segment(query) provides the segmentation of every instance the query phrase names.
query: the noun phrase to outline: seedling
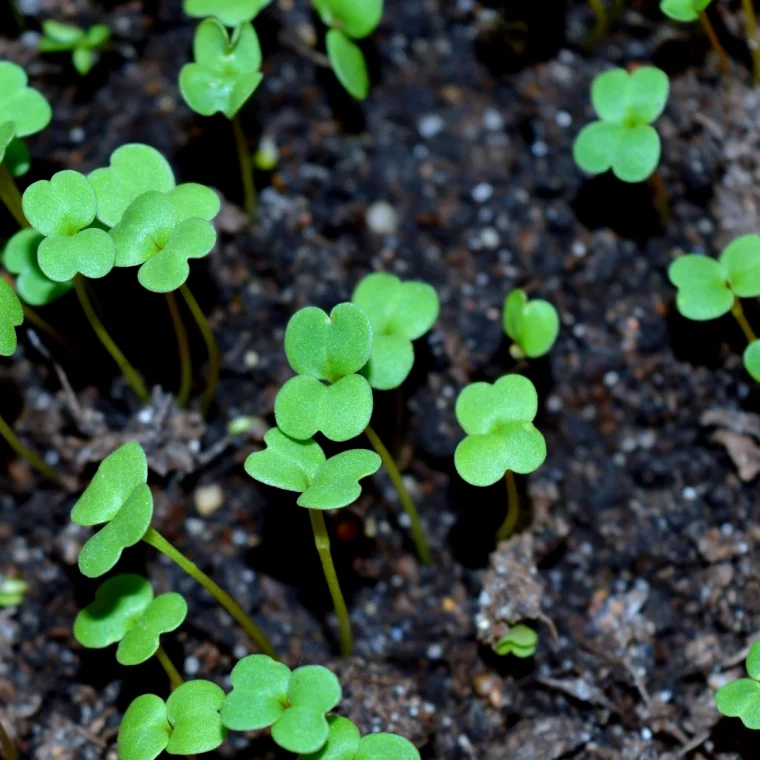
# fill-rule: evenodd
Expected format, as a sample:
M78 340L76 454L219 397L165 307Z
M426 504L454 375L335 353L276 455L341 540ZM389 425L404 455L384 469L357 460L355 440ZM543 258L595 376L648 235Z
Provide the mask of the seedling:
M502 478L506 478L508 493L508 513L497 533L497 540L505 539L513 532L519 516L518 496L513 473L525 474L535 471L546 459L546 444L543 436L532 423L538 408L538 396L531 381L520 375L512 374L501 378L492 385L484 382L473 383L462 390L457 400L455 410L457 419L467 435L459 444L455 452L455 465L461 477L470 484L483 487L492 485Z
M264 8L271 4L272 0L184 0L183 6L185 13L196 18L215 17L223 24L229 27L235 27L243 23L252 21Z
M336 76L344 88L356 99L363 100L368 96L370 84L366 62L360 48L353 40L361 39L370 35L379 25L383 12L383 0L363 0L359 3L348 0L311 0L325 25L329 27L326 37L326 47L329 60Z
M302 494L297 501L298 505L309 509L315 541L338 619L342 654L349 655L352 649L352 640L350 620L334 566L330 550L330 543L322 511L341 508L353 503L361 493L360 480L376 472L382 463L378 454L365 450L349 450L327 459L319 444L312 440L294 440L275 427L265 434L266 448L249 456L245 464L246 472L254 479L269 485Z
M28 590L28 584L23 580L19 578L0 578L0 608L16 607L22 603L25 595Z
M556 341L559 331L559 316L554 306L547 301L539 299L529 300L527 294L521 289L515 289L505 299L503 314L503 325L505 333L515 342L509 351L515 359L537 358L547 354Z
M262 57L259 41L253 26L247 21L238 24L230 36L221 22L212 18L204 20L197 28L194 41L194 63L185 64L180 72L179 85L183 97L192 110L207 117L220 112L232 121L245 197L245 207L250 216L254 214L256 202L251 157L238 112L252 95L263 79L261 71Z
M707 7L711 4L712 0L661 0L660 9L670 19L681 22L691 22L699 20L703 28L719 58L721 69L726 76L731 72L727 55L717 36L714 28L705 11Z
M179 686L165 702L158 696L151 694L142 695L131 703L124 716L118 733L119 760L155 760L164 750L171 755L193 755L211 751L224 744L228 731L222 724L219 712L224 700L224 691L217 685L205 680L194 680Z
M87 75L98 61L100 52L104 49L110 40L111 34L110 28L104 24L97 24L86 30L52 20L44 20L42 24L42 37L39 44L39 50L44 53L71 52L72 62L77 72L83 76Z
M753 644L746 659L746 667L749 678L742 678L727 684L717 691L715 698L716 705L720 713L728 717L738 717L747 728L760 731L760 641Z
M535 652L538 641L538 635L536 631L530 627L524 624L517 624L509 629L493 646L494 651L499 655L504 656L511 654L518 658L525 659L531 657Z
M760 382L760 340L754 340L749 343L743 354L743 363L747 372L758 382Z
M79 613L74 624L74 636L85 647L99 649L118 643L116 655L117 661L123 665L135 665L143 663L155 655L159 648L161 635L176 630L183 622L187 614L187 604L181 595L171 592L155 598L152 586L148 580L138 575L124 574L109 579L98 588L94 602Z
M579 167L590 174L601 174L611 169L618 179L631 183L644 181L655 173L660 158L661 148L659 135L651 125L662 113L668 98L669 82L667 75L660 69L644 66L630 73L623 69L616 69L602 73L593 80L591 91L591 101L599 119L584 127L576 139L573 151L574 158Z

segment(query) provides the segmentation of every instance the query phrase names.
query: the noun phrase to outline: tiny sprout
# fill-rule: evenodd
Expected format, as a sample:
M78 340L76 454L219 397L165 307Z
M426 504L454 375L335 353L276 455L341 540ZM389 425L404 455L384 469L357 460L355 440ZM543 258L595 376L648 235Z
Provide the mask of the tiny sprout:
M505 299L503 314L503 326L506 333L514 342L511 352L516 359L541 357L550 351L556 340L559 332L559 318L556 308L549 302L541 299L529 300L527 294L521 289L515 289Z
M659 135L651 125L663 112L668 97L669 80L665 72L655 67L643 66L630 73L623 69L616 69L602 73L593 80L591 91L591 101L599 119L584 127L576 139L573 150L574 159L581 169L591 174L600 174L612 169L614 176L623 181L633 183L645 180L655 172L660 157L661 147Z
M360 307L369 317L373 330L372 355L362 371L372 387L379 390L387 390L399 387L407 377L414 363L414 350L411 343L429 331L437 318L440 308L438 297L434 289L424 282L416 281L403 282L392 274L376 273L367 276L359 283L352 296L352 303Z
M18 297L9 283L0 277L0 356L12 356L17 346L16 328L23 324L23 309Z
M97 207L96 195L87 178L78 172L67 170L54 174L50 181L41 180L32 184L24 193L22 202L24 212L32 227L44 237L38 247L38 260L40 268L47 277L56 282L69 282L79 273L89 278L102 278L110 272L114 265L115 249L110 237L104 230L88 227L95 219Z
M21 604L28 589L28 584L23 580L19 578L2 578L0 581L0 608L16 607Z
M164 750L171 755L192 755L212 751L222 745L227 735L227 730L222 724L219 714L224 698L224 691L217 685L205 680L196 680L181 685L171 694L166 702L156 695L146 694L135 699L126 711L119 730L118 738L119 760L155 760Z
M321 666L304 666L293 670L265 655L251 655L238 662L231 673L232 691L225 699L221 711L222 722L229 729L241 731L259 730L270 726L272 738L282 748L295 753L313 753L319 751L328 739L329 729L326 714L336 706L341 699L342 691L339 681L332 672Z
M183 8L186 14L194 18L215 17L223 24L231 28L243 23L251 21L274 0L184 0Z
M543 436L533 424L538 406L538 397L532 382L523 376L513 374L501 378L492 385L484 382L473 383L462 390L457 400L455 410L457 419L467 435L455 450L455 465L461 477L470 484L477 486L493 485L509 471L521 474L527 474L537 469L546 458L546 444Z
M2 256L2 263L9 272L17 276L16 283L16 289L21 299L28 304L34 306L46 305L58 299L70 290L72 286L71 282L56 282L47 277L39 267L37 255L39 245L44 238L37 230L27 228L21 230L11 237L7 243Z
M275 417L279 428L289 437L301 440L309 439L319 430L332 441L346 441L361 434L370 422L373 405L372 389L366 379L357 373L368 361L372 352L373 333L370 321L362 309L350 302L336 305L329 316L319 308L307 307L296 313L289 321L285 336L285 349L288 360L297 375L286 382L278 394L275 403Z
M240 23L230 36L222 23L213 18L204 20L197 28L194 41L194 63L186 64L181 70L179 84L183 97L192 110L204 116L209 116L217 112L223 113L228 119L232 119L257 88L263 78L260 71L262 60L261 48L255 31L250 23Z
M709 6L712 0L661 0L660 5L660 10L668 17L674 20L684 22L689 22L697 20L702 12Z
M253 156L253 161L256 168L263 172L273 172L279 163L279 152L276 142L272 137L264 136L260 141L257 149Z
M538 633L532 628L523 624L517 624L509 629L493 646L494 651L499 655L504 656L511 654L519 658L523 659L531 657L535 652L538 641Z
M94 25L85 31L79 27L63 24L53 20L46 20L41 23L43 36L39 44L39 50L44 53L65 52L71 51L73 65L80 75L87 75L98 60L100 51L107 45L111 36L111 30L107 25L101 24Z
M74 624L74 636L84 647L100 649L118 643L116 658L121 665L135 665L143 663L155 655L159 647L161 635L176 630L183 622L187 614L187 604L181 595L171 592L154 598L153 588L148 580L138 575L124 574L109 579L100 586L96 593L94 602L79 613Z
M720 713L728 717L738 717L748 729L760 730L760 641L756 641L752 646L746 659L746 668L749 678L742 678L727 684L717 691L715 697L716 705Z

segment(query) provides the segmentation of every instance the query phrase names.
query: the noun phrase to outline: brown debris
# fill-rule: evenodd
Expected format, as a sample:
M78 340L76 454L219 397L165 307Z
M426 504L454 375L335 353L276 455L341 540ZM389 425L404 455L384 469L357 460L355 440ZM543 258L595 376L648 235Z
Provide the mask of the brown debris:
M567 755L585 745L590 739L589 733L584 725L565 716L544 718L528 721L520 721L511 732L509 737L503 746L490 748L485 760L554 760Z

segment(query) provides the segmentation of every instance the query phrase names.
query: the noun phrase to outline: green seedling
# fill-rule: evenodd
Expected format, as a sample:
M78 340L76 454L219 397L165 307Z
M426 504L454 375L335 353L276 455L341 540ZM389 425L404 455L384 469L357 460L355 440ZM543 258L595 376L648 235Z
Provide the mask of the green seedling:
M164 750L170 755L192 755L213 751L224 743L227 733L219 714L224 698L224 691L217 685L205 680L196 680L181 685L172 693L166 702L156 695L146 694L135 699L126 711L119 730L118 738L119 760L155 760Z
M251 655L238 662L231 673L232 692L228 694L221 709L222 722L228 729L240 731L258 730L271 727L271 735L275 742L285 750L296 753L313 753L321 749L328 739L329 727L326 716L340 701L342 692L338 679L332 672L321 666L304 666L292 671L287 666L264 655Z
M196 18L214 17L230 28L235 27L246 22L250 22L265 8L274 0L184 0L183 7L186 14Z
M712 0L661 0L660 8L664 15L675 21L682 22L691 22L699 20L714 49L718 55L720 65L724 75L729 75L730 68L727 54L720 42L714 28L705 11L707 7L711 4Z
M18 297L8 282L0 277L0 356L12 356L17 346L16 328L22 325L24 317L23 309Z
M535 652L538 641L538 633L532 628L523 624L517 624L509 629L493 646L494 651L499 655L504 656L511 654L518 658L525 659L531 657Z
M421 337L430 330L438 316L440 306L437 294L429 284L417 281L403 282L392 274L377 273L366 276L359 284L352 295L352 302L361 308L369 318L373 329L372 354L362 371L375 390L389 390L399 387L408 376L414 362L414 352L412 341Z
M539 299L529 300L527 294L521 289L515 289L505 299L503 314L503 325L505 332L515 343L510 350L514 358L519 359L540 357L548 353L556 341L559 331L559 316L554 306L547 301Z
M71 52L72 62L77 72L83 76L87 75L98 61L100 52L106 47L111 37L111 30L106 24L97 24L85 30L75 26L65 24L52 20L44 20L42 24L42 37L39 44L39 50L44 53Z
M279 161L279 151L275 140L269 136L263 136L260 141L257 149L253 156L253 162L256 168L263 172L272 172L277 168Z
M370 35L379 25L383 12L384 0L311 0L323 22L329 29L326 36L326 47L329 60L336 76L344 88L356 99L363 100L368 96L370 84L366 62L360 48L353 40L361 39Z
M102 584L96 593L94 602L79 613L74 624L74 637L85 647L99 649L118 643L116 655L117 661L123 665L136 665L145 662L156 654L159 648L161 635L176 630L183 622L187 614L187 604L181 595L171 592L154 598L153 588L148 580L138 575L126 574L113 577Z
M720 713L728 717L738 717L747 728L760 731L760 641L753 644L746 659L746 668L749 678L742 678L727 684L717 691L715 698L716 705Z
M419 753L412 743L400 736L388 733L374 733L361 738L359 730L350 720L340 716L332 716L328 718L329 730L328 738L323 748L316 753L300 755L298 760L420 760Z
M351 303L343 303L335 307L329 316L319 308L308 307L297 312L289 321L285 336L285 351L290 364L297 376L288 380L278 394L275 403L275 417L279 428L292 439L307 440L319 431L332 441L346 441L361 434L370 422L373 405L372 390L366 379L357 373L368 361L372 352L373 335L371 322L363 310Z
M19 578L2 578L0 581L0 608L6 608L19 606L23 601L25 595L28 590L28 584L23 580Z
M748 373L758 382L760 382L760 340L755 339L749 343L743 354L743 363Z
M591 174L601 174L611 169L618 179L631 183L644 181L655 173L660 158L661 148L659 135L651 125L662 113L668 98L669 82L667 75L659 68L644 66L630 73L623 69L616 69L602 73L593 80L590 99L599 119L584 127L576 139L573 150L574 159L580 168Z
M33 306L42 306L51 303L67 293L73 287L71 282L56 282L47 277L41 269L39 265L37 256L39 245L45 238L34 229L25 228L21 230L11 237L4 249L2 259L4 267L11 273L17 276L16 283L16 290L21 299L26 303Z

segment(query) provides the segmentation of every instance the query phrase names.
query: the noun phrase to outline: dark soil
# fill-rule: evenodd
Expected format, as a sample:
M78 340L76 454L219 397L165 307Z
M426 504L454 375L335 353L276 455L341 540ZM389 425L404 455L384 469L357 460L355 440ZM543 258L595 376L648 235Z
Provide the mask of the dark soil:
M176 90L177 72L188 59L195 23L181 14L180 2L22 1L32 31L42 18L113 25L116 44L88 79L78 78L65 57L39 57L31 30L19 38L8 15L0 15L0 56L23 64L54 106L53 125L30 140L34 163L22 185L64 168L92 171L124 142L146 142L166 153L181 180L211 183L226 197L218 250L194 265L190 284L212 321L224 353L223 379L208 425L157 391L153 408L141 411L69 297L43 311L75 348L72 357L46 336L22 331L22 346L0 373L0 412L83 489L97 462L122 440L141 439L154 466L155 526L241 600L292 664L323 663L337 669L346 690L341 709L367 731L390 728L411 738L429 760L756 758L758 741L736 721L718 720L713 690L741 672L742 655L760 627L758 461L760 394L741 367L742 334L731 320L693 324L675 314L666 268L678 251L717 251L733 234L760 231L755 193L760 98L748 86L741 18L733 3L715 3L715 22L735 61L735 80L725 88L697 27L664 25L655 2L634 1L593 52L583 45L594 21L584 1L390 0L380 30L363 44L375 79L371 98L357 106L299 42L320 31L305 1L279 0L256 21L266 54L264 83L242 115L252 148L263 134L276 139L282 159L274 175L259 175L260 219L249 229L237 208L242 196L229 123L191 114ZM418 566L391 485L382 475L367 484L359 503L329 518L338 568L348 594L356 637L356 659L337 659L334 622L306 518L289 495L251 482L241 465L271 423L274 395L289 373L281 343L290 314L308 304L330 309L373 269L426 280L441 294L442 314L432 333L417 344L417 365L400 396L377 394L375 424L403 465L435 547L436 567ZM68 521L75 494L50 488L4 449L0 483L0 573L26 578L31 591L21 607L0 612L0 717L16 737L22 758L91 760L116 757L114 733L130 700L149 689L166 695L166 677L156 664L121 669L110 651L83 651L71 637L72 620L97 587L76 570L77 552L91 532ZM502 299L517 284L557 305L564 325L554 351L528 369L542 399L537 424L547 437L548 462L521 482L522 535L489 557L506 504L503 488L471 489L454 472L452 454L461 436L452 409L459 388L476 379L492 380L513 367L501 326ZM608 176L587 181L571 161L572 140L591 115L587 92L592 78L607 67L654 61L674 77L669 107L658 125L664 148L661 172L673 212L663 228L648 184L625 186ZM147 547L126 551L120 570L146 572L159 590L181 591L191 603L188 621L166 644L185 676L224 680L251 644L205 592ZM101 311L118 341L150 380L171 393L179 380L176 350L164 301L139 289L132 272L119 273L94 284ZM538 650L530 661L496 657L484 641L511 614L532 615L541 634ZM234 735L219 757L280 758L268 737ZM379 235L369 226L367 210L381 200L393 206L396 229ZM199 487L221 487L224 505L204 516L196 508ZM226 424L241 414L260 418L246 437L227 437ZM1 216L0 236L13 231L10 217ZM760 327L760 310L752 302L747 315ZM194 336L193 353L200 360L204 345Z

